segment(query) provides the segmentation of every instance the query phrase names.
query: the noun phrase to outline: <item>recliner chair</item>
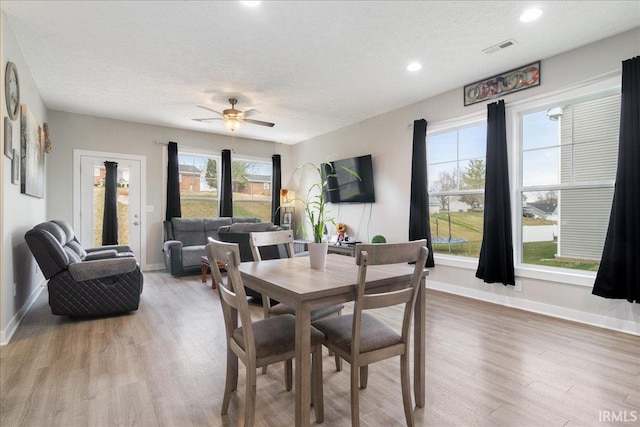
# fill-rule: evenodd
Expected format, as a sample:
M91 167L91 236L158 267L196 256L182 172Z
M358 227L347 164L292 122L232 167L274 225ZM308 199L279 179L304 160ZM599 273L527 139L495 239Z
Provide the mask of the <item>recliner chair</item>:
M103 246L84 250L70 225L64 221L54 220L38 224L25 234L25 240L48 282L49 304L53 314L80 317L114 314L137 310L143 286L143 275L138 264L129 247L122 245Z

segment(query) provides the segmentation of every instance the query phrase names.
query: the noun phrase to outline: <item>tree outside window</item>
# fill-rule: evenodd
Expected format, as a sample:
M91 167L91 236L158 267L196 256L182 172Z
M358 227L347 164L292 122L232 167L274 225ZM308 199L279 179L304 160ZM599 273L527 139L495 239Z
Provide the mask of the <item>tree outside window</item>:
M240 217L254 217L259 218L263 221L271 221L271 193L272 167L271 163L242 160L232 160L233 215Z
M469 127L456 129L428 136L428 176L430 198L429 203L432 240L434 252L474 257L478 257L482 239L484 200L486 125L482 124Z

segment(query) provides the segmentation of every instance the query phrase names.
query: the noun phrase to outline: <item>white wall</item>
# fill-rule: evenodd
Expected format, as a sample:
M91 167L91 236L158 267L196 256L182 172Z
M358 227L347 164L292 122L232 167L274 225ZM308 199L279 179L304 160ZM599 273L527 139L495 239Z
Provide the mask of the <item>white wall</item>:
M405 241L408 237L412 131L413 120L424 118L428 121L428 129L452 121L478 114L486 115L486 103L480 103L464 108L462 100L462 87L440 95L295 145L292 152L294 164L340 159L356 155L371 154L374 161L376 203L372 205L332 205L332 212L337 215L337 220L357 229L350 234L357 234L358 240L368 241L375 234L384 234L389 242ZM591 295L593 281L590 277L548 276L535 271L518 268L516 272L523 285L523 292L514 292L513 287L484 283L475 277L476 261L448 261L443 257L437 257L429 279L431 285L448 291L505 304L640 334L640 306L618 300L607 300ZM636 29L554 57L541 60L541 86L504 96L508 109L510 103L532 99L612 73L620 72L622 61L638 55L640 48L640 29ZM300 190L308 187L309 181L304 178L292 181L291 188Z
M0 344L5 344L10 338L18 324L41 289L44 279L29 251L23 236L33 225L46 220L46 200L20 194L20 185L11 184L11 160L0 153L0 200L2 215L0 222L2 241L0 252ZM1 135L3 148L0 152L4 153L4 117L8 117L4 96L4 79L6 62L16 63L20 87L20 104L28 106L31 112L40 125L47 121L47 111L20 49L2 11L1 24L0 82L2 89L0 104ZM20 150L20 116L12 124L13 142L14 148ZM45 168L50 168L50 158L45 156ZM49 186L45 183L46 191L50 190ZM14 296L14 283L16 292Z
M236 138L234 142L230 137L205 133L96 117L51 110L49 114L49 126L53 150L48 156L50 166L47 173L47 180L49 188L57 190L47 200L47 219L61 219L73 223L73 201L72 186L74 149L130 154L146 157L146 199L143 203L142 210L147 206L153 206L153 212L146 212L146 242L142 242L146 257L146 265L142 266L144 270L152 268L164 268L162 253L163 231L162 222L165 218L166 188L166 145L170 140L179 143L179 153L192 149L205 150L218 155L222 149L230 148L235 151L232 156L249 156L253 158L263 158L270 161L273 154L282 154L283 177L288 177L291 169L289 158L290 146L269 142Z

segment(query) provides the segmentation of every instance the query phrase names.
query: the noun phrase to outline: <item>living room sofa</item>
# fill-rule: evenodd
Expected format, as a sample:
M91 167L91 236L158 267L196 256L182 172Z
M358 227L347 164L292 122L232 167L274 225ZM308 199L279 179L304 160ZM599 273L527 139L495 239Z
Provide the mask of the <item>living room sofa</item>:
M226 232L230 230L242 230L246 235L250 231L270 231L279 228L270 222L263 222L259 219L255 218L229 217L221 217L217 218L173 218L169 221L164 221L164 242L163 247L165 266L172 275L179 276L201 273L201 259L205 254L204 247L208 242L207 238L211 237L217 240L222 240L219 234L219 230Z

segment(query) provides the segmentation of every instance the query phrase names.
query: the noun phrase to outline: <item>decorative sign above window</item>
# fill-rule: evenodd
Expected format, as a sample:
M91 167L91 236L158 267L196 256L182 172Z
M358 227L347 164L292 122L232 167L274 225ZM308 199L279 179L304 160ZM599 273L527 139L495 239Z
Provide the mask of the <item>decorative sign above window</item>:
M527 65L464 86L464 106L470 105L502 96L511 93L540 85L540 61L538 61Z

